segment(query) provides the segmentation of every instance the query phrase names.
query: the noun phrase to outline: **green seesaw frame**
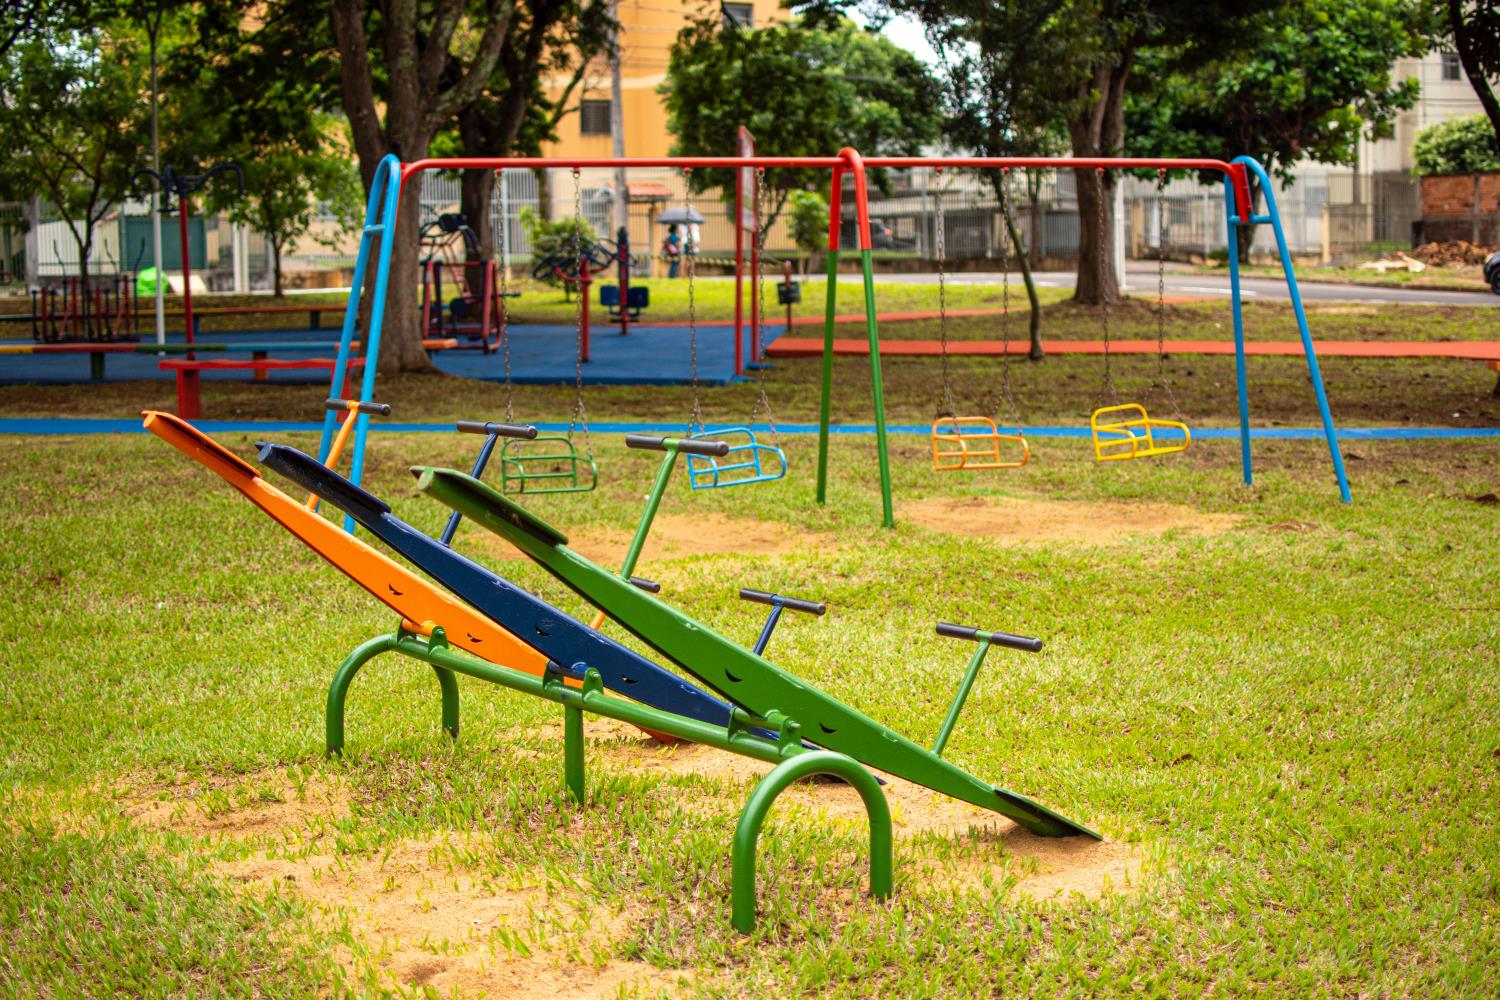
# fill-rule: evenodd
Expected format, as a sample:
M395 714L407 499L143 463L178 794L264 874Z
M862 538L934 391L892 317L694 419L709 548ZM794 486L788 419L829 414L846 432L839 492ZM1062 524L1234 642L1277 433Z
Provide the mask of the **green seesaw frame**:
M561 704L564 709L564 785L570 797L580 805L586 802L583 715L590 712L675 738L725 750L776 765L753 789L738 820L731 853L732 924L742 934L753 931L755 920L755 861L761 829L776 798L796 781L819 773L841 778L859 792L867 814L871 844L870 894L888 899L893 887L893 835L889 807L875 774L851 754L821 748L804 741L802 724L784 711L770 710L759 716L735 704L726 727L707 723L607 694L598 672L581 663L571 669L553 663L541 678L492 664L451 646L441 626L415 629L405 622L396 632L371 638L351 652L337 670L329 692L326 717L327 752L341 754L345 740L345 703L352 680L366 663L384 652L395 652L433 667L442 696L442 729L455 739L459 730L459 696L456 675L461 674ZM1098 835L1023 797L985 785L941 760L941 755L991 644L1035 652L1042 648L1039 640L940 623L937 634L976 641L978 646L930 752L884 731L887 741L899 739L901 759L928 777L958 774L1000 798L988 799L971 793L957 796L1009 815L1047 836ZM627 445L665 453L619 579L629 580L680 453L712 448L716 443L631 434ZM773 606L752 656L762 652L784 607L809 611L812 603L751 591L741 595ZM852 719L859 715L838 705ZM515 515L532 520L516 508Z

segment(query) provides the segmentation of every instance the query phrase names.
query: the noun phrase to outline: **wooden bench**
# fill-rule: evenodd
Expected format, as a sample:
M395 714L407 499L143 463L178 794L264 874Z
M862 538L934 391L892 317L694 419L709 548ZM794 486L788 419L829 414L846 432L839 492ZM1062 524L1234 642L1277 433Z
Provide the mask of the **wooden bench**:
M200 373L204 371L252 371L256 379L264 379L269 371L304 370L322 370L331 374L336 366L336 358L315 358L290 360L258 357L251 359L229 359L223 358L204 360L174 358L162 360L158 365L161 370L174 372L176 376L177 398L177 414L184 419L196 419L201 415ZM355 374L364 368L364 359L356 357L349 360L345 376L345 384L333 395L343 397L350 396L350 384Z

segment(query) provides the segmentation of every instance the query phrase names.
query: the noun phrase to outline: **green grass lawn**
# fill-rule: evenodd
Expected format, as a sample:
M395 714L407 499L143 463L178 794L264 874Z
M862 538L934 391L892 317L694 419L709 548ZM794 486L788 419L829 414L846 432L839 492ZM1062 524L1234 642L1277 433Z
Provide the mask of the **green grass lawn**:
M627 728L590 720L589 805L577 809L561 794L561 713L552 706L463 679L462 737L446 740L428 667L385 657L365 669L351 691L347 756L323 759L323 709L333 669L352 646L395 625L381 607L213 476L151 436L0 438L1 628L9 673L0 715L0 995L911 996L1185 994L1486 996L1500 955L1500 620L1492 543L1500 526L1500 443L1475 440L1346 444L1355 505L1339 505L1325 453L1316 442L1256 442L1256 487L1240 486L1236 444L1210 441L1158 461L1095 465L1085 441L1035 440L1032 464L1009 472L934 474L923 437L892 437L898 528L882 531L872 439L836 437L830 505L813 504L814 439L788 435L788 479L738 490L690 492L678 475L639 573L662 582L664 599L749 644L763 617L734 595L744 585L827 600L826 618L787 617L770 646L773 660L922 744L933 740L972 647L931 634L938 618L1042 636L1041 655L993 651L946 753L958 764L1102 832L1104 845L1045 842L895 781L897 887L888 904L867 899L864 823L847 788L813 783L786 795L762 838L757 933L742 939L728 925L729 845L738 810L763 767L705 748L656 749ZM1493 374L1476 362L1328 360L1323 363L1336 418L1348 424L1500 424ZM602 482L593 494L534 498L527 506L602 557L623 548L654 470L654 457L595 433ZM447 511L414 491L410 464L468 466L478 442L468 436L374 434L366 481L416 526L436 534ZM1027 422L1083 424L1101 391L1100 359L1054 357L1009 368ZM0 416L123 416L173 405L170 382L0 389ZM1313 329L1327 339L1491 339L1479 310L1325 308ZM500 416L499 385L410 374L379 383L402 422ZM1300 359L1251 359L1252 414L1257 425L1310 425L1317 418ZM324 389L210 382L202 393L208 418L288 418L316 414ZM1232 359L1172 357L1166 368L1193 426L1234 422ZM937 361L890 358L884 367L892 422L929 423L942 390ZM594 420L686 421L688 388L589 388ZM492 536L465 525L457 547L572 613L588 614L579 601ZM818 361L777 361L764 386L783 423L815 418ZM991 359L953 359L953 391L977 409L996 405L999 366ZM868 369L863 358L837 362L836 420L869 422ZM1228 337L1226 305L1170 306L1168 337ZM572 389L531 385L514 391L519 418L566 421ZM750 382L702 394L709 421L744 421L757 388ZM1247 311L1251 337L1294 336L1286 308L1257 302ZM1049 336L1086 336L1097 315L1049 303ZM1116 360L1122 392L1145 392L1155 359ZM1153 336L1150 308L1130 305L1113 317L1120 336ZM956 320L959 336L993 336L993 325ZM253 462L252 434L222 439Z
M623 729L591 723L590 803L578 810L561 796L560 714L548 705L465 681L462 738L443 739L428 668L387 657L366 669L352 692L348 757L322 759L322 706L333 668L352 645L393 625L387 613L218 481L152 437L0 439L6 650L0 874L0 981L9 995L386 993L573 988L576 995L932 996L1175 993L1473 996L1488 993L1500 944L1500 816L1500 634L1493 555L1500 448L1492 443L1360 443L1350 458L1356 504L1340 506L1316 444L1262 443L1257 487L1237 486L1237 449L1217 442L1161 462L1093 465L1083 443L1039 442L1032 465L1011 473L936 475L918 438L896 439L897 530L881 531L870 440L839 440L830 506L812 504L812 439L790 441L791 475L767 487L693 494L678 480L663 506L684 541L641 564L670 601L748 643L761 616L733 596L745 584L828 600L827 618L788 618L771 647L776 661L922 743L932 739L970 647L931 635L937 618L1039 634L1049 645L1039 656L994 652L951 742L951 760L1101 830L1108 843L1063 851L897 787L897 893L889 904L866 899L862 823L838 786L810 785L779 804L762 845L759 929L743 940L728 927L729 834L758 768L710 750L654 751ZM617 538L633 524L654 460L601 435L602 485L594 494L534 499L534 511L579 538ZM456 435L374 437L369 483L417 526L436 533L446 512L413 492L408 464L468 465L475 442ZM1002 503L1041 540L999 540L921 527L912 511L942 500ZM568 610L585 612L559 585L468 526L458 546ZM1127 517L1167 512L1176 528L1132 535ZM225 443L249 457L251 438L230 434ZM790 541L778 548L758 544L771 527Z

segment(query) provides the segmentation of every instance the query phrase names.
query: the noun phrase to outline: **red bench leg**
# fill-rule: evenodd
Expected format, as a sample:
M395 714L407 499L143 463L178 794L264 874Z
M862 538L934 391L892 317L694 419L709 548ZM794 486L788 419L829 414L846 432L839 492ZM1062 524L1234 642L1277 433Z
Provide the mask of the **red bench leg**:
M178 416L185 420L197 419L200 415L200 385L199 372L180 369L176 371L177 378Z
M268 381L268 371L263 368L255 368L253 371L253 381ZM252 358L257 361L264 360L267 356L267 351L252 351Z

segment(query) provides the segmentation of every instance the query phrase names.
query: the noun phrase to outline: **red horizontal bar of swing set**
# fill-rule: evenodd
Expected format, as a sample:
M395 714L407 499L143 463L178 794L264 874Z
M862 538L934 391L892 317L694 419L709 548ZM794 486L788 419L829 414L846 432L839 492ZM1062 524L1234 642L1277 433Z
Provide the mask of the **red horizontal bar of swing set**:
M636 167L703 168L797 168L828 169L839 175L847 171L855 175L857 204L861 207L860 231L861 249L869 249L867 196L863 171L868 168L948 167L962 169L1084 169L1113 170L1145 169L1219 172L1230 178L1234 192L1237 218L1246 219L1252 214L1247 170L1243 165L1205 158L1056 157L990 157L968 156L917 157L862 157L856 150L845 148L837 157L610 157L561 159L538 157L424 159L402 165L402 182L419 171L443 169L625 168ZM840 205L839 188L835 185L830 203L833 229Z

